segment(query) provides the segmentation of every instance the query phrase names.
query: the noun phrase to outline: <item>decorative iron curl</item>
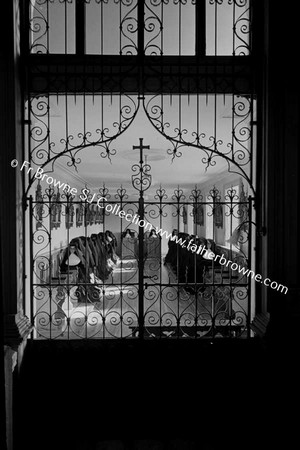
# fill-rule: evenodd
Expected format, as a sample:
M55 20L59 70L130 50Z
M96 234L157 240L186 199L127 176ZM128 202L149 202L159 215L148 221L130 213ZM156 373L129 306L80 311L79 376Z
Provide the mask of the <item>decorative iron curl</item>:
M201 190L197 188L197 186L196 185L194 189L192 189L191 194L189 197L189 199L196 203L202 202L203 200L203 195L201 194Z
M213 203L216 203L221 201L221 197L220 192L215 186L209 191L209 194L207 198L212 200Z
M233 29L234 35L239 43L234 47L233 55L246 56L250 54L250 41L251 25L249 17L250 11L249 6L236 20L234 24ZM245 7L248 0L234 0L235 5L239 7ZM248 36L248 39L245 38Z
M30 0L29 7L31 14L29 18L29 29L32 33L32 38L30 46L30 53L35 53L39 54L44 53L48 53L48 49L43 42L45 40L48 33L49 27L47 19L43 13L36 7L47 3L47 0L39 0L34 2L34 3Z
M121 187L117 189L117 192L114 197L118 200L122 202L125 200L127 200L129 197L125 188L122 187L122 184Z
M180 327L189 327L191 328L195 326L196 325L195 316L194 316L190 313L185 313L180 315ZM189 336L188 334L187 336Z
M41 246L34 256L34 261L35 261L42 251L46 249L50 244L50 232L43 225L43 228L39 228L38 230L34 232L32 236L33 244L35 244Z
M156 194L154 195L154 199L157 200L159 200L161 202L164 200L168 199L168 197L166 193L166 191L165 189L161 187L161 184L160 187L156 190Z
M109 198L110 200L111 196L109 193L109 189L105 186L105 182L103 185L103 187L99 188L99 192L100 196L98 198L102 197L108 200Z
M156 325L160 323L160 317L157 311L151 310L150 310L145 313L145 319L146 323L145 326L147 330L147 325L155 326Z
M151 35L149 40L145 44L145 54L156 55L161 55L163 54L163 50L159 47L159 45L154 43L155 40L159 37L161 33L163 28L162 23L158 16L151 9L152 16L146 17L144 22L144 26L145 32L150 34Z
M115 0L116 4L120 3L124 6L131 8L125 15L122 19L120 25L119 24L121 34L125 40L126 43L120 49L120 55L124 54L131 55L137 54L138 49L137 48L137 38L135 41L132 36L136 35L137 37L138 25L137 19L134 16L134 12L137 8L138 4L137 0Z
M147 204L146 206L145 204L145 215L147 218L148 220L148 216L151 219L156 219L160 217L167 217L167 213L163 211L163 206L162 208L158 205L151 204Z
M186 200L186 196L184 195L183 190L178 187L173 191L173 195L172 195L171 199L176 201L178 203L184 200Z
M77 155L80 152L90 147L102 147L103 151L99 154L103 158L107 158L111 161L111 157L117 154L116 149L110 149L112 141L123 133L134 120L140 107L140 97L137 102L128 95L123 95L129 103L120 107L119 122L113 122L112 126L117 129L115 133L110 133L108 128L100 129L98 128L94 131L99 135L99 139L94 141L90 141L91 132L87 131L78 133L77 137L81 138L81 142L77 145L73 145L74 136L71 134L60 139L60 143L63 144L63 148L55 150L55 143L50 141L50 130L48 127L48 116L50 112L49 99L32 98L30 102L30 114L36 123L31 127L30 132L31 139L34 145L30 152L30 162L42 169L46 173L54 172L55 161L62 156L69 158L67 165L74 168L77 172L77 167L81 160ZM25 195L27 195L31 186L36 179L32 176L28 184ZM45 170L46 166L50 166L48 170Z
M138 28L138 20L134 17L130 17L130 15L137 7L137 3L130 11L128 11L126 15L122 20L120 24L120 28L121 34L128 42L120 48L120 54L133 55L137 54L138 50L136 41L130 36L132 35L137 34Z
M239 7L242 7L246 5L249 0L227 0L228 5L232 5L234 4ZM220 5L222 4L227 2L223 0L209 0L209 4L214 5L212 4L216 4L215 3Z
M185 146L182 144L181 146L179 143L171 141L171 143L173 147L173 149L168 149L166 153L172 156L172 163L176 157L177 158L178 158L182 156L182 152L177 150L180 148Z
M235 105L234 114L236 110L242 119L235 125L235 133L234 138L235 142L239 144L239 149L234 151L231 144L227 144L227 151L219 149L223 145L223 141L212 136L209 137L210 145L203 145L200 140L206 137L205 133L200 133L192 132L193 141L185 141L183 136L188 134L187 129L181 130L175 127L176 135L166 134L166 128L171 126L169 122L163 122L164 115L161 106L150 103L160 96L154 95L148 100L143 99L143 106L145 114L152 125L160 134L170 142L173 148L167 150L167 154L172 155L172 162L177 157L181 157L182 153L181 148L186 147L196 148L202 151L205 155L202 159L202 163L206 165L206 170L211 166L216 166L216 157L220 157L226 161L229 173L235 173L242 176L247 182L254 194L255 189L251 180L244 167L250 162L250 153L245 144L238 139L239 127L244 120L249 117L250 111L245 114L245 107ZM242 131L242 135L245 136L245 131Z
M177 320L176 319L176 314L171 312L167 312L169 313L164 313L161 317L161 326L167 327L171 327L175 325L176 325Z
M47 144L49 137L49 130L46 122L49 111L49 99L47 98L39 99L33 99L30 101L29 110L31 121L35 123L30 129L29 133L31 141L30 160L38 165L46 161L49 156L49 151L51 151L51 147Z
M132 172L136 172L131 177L132 181L132 185L136 190L144 192L150 188L152 181L152 177L150 173L152 167L148 164L134 164L131 168Z

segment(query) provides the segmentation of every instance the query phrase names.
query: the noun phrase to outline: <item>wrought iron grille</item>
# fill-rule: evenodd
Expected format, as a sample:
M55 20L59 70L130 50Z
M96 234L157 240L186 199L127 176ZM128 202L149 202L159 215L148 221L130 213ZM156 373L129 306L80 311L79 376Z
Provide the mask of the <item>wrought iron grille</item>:
M250 55L251 43L250 23L251 17L250 0L149 0L30 0L29 5L30 31L30 54L76 54L113 55L150 55L154 56L169 55L232 55L241 56Z
M247 197L242 189L239 196L234 188L228 189L226 196L222 198L218 189L213 188L209 195L209 201L204 201L200 190L195 187L188 196L179 187L169 196L164 188L158 188L152 200L144 200L143 196L151 184L150 166L142 161L133 166L132 184L139 191L139 201L131 201L122 186L113 196L105 187L96 195L88 195L86 190L81 194L84 201L74 201L70 195L64 193L58 198L53 189L49 189L36 200L30 199L30 215L32 222L30 241L32 245L32 281L31 316L35 326L35 336L39 338L66 339L83 338L127 338L131 337L182 338L248 337L250 332L251 305L250 300L251 283L249 277L196 253L192 246L204 246L245 269L252 265L248 253L251 246L251 221L248 216L252 206L252 199ZM162 258L162 240L167 238L155 232L152 238L144 223L152 225L153 230L164 230L165 219L171 215L178 231L188 214L193 217L194 223L204 222L204 216L212 216L216 226L221 226L225 217L237 220L236 239L228 249L215 244L214 238L206 240L198 236L182 232L178 234L181 244L169 238L167 254ZM85 233L72 239L67 230L67 245L58 251L51 248L51 237L53 226L60 226L64 221L67 229L77 226ZM124 217L116 216L114 234L106 226L107 211L100 216L101 207L105 208L105 201L109 201L111 213L124 211ZM74 252L81 261L75 268L63 263ZM124 220L125 214L137 219L140 225L136 231ZM90 234L90 224L103 223L103 232Z
M132 0L74 1L30 0L28 4L29 44L25 61L27 70L26 125L27 141L26 158L33 170L25 172L29 253L28 258L27 308L35 328L34 337L56 339L101 338L185 338L249 337L254 308L253 284L249 278L202 258L176 244L169 252L163 237L149 237L142 226L131 229L123 218L116 217L116 230L109 229L109 212L99 206L98 201L106 202L163 230L177 229L182 239L199 245L208 239L215 252L244 268L254 268L255 180L256 176L254 131L256 98L254 73L251 61L251 4L248 0L208 1L137 1ZM174 165L192 151L196 151L201 185L200 168L208 174L223 160L228 174L237 176L222 192L212 178L209 192L201 192L198 187L179 186L173 191L163 183L153 191L152 168L141 155L128 173L126 185L103 186L99 191L89 190L89 195L84 199L38 181L34 175L39 168L53 179L59 165L79 177L89 150L99 149L99 162L110 162L112 169L122 154L122 144L142 114L156 136L162 137L167 145L166 153ZM53 247L53 235L62 229L62 245ZM72 254L79 266L70 271L66 264ZM217 238L219 228L227 233L221 244ZM142 132L132 137L131 146L136 144ZM92 233L91 225L98 225L98 233ZM132 187L138 192L138 199L132 196ZM192 221L192 232L185 232ZM127 228L132 234L125 238ZM174 37L174 22L178 33Z

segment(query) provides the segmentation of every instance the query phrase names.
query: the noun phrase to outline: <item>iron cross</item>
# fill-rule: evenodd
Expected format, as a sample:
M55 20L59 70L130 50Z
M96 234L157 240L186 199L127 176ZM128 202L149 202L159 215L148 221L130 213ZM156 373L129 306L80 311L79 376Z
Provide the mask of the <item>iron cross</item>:
M139 146L132 146L133 150L138 149L140 150L140 164L143 164L143 150L146 149L150 149L150 146L148 145L143 145L143 138L139 138L140 144Z

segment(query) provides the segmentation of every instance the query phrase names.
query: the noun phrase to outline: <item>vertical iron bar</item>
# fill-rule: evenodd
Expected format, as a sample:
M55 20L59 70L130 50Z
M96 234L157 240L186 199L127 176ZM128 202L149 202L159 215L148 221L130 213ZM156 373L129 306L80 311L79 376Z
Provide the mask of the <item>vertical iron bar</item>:
M21 28L21 36L20 41L21 51L21 55L25 56L31 53L30 50L31 45L30 34L30 18L31 20L30 13L30 2L25 0L20 2L20 16L21 20L20 24Z
M64 54L66 55L68 52L67 44L68 40L68 27L67 10L67 2L65 2L64 15Z
M144 228L139 225L139 338L142 339L144 338ZM140 141L141 146L140 155L140 188L139 207L139 211L140 221L144 220L144 208L143 185L143 158L142 141Z
M181 2L179 2L178 8L179 6L178 29L179 46L179 56L181 56L182 37L181 28L182 23L181 18Z
M251 271L252 257L252 198L253 197L249 196L249 231L248 262L248 266ZM247 322L247 338L250 338L250 334L251 314L251 293L252 289L251 288L252 278L248 276L248 284L249 288L248 295L248 301ZM255 269L254 267L254 271L255 273Z
M160 327L159 336L161 339L162 335L162 297L163 293L162 282L162 240L160 236L157 238L159 239L158 243L159 247L159 255L160 259L159 260L160 272L160 276L159 285L160 283L159 290L160 288L159 295L159 319ZM163 229L163 214L162 216L163 210L163 199L162 192L160 192L160 203L159 207L160 223L160 229Z
M51 53L50 52L50 28L49 23L50 19L49 6L49 1L47 1L47 27L48 25L47 32L47 36L46 40L47 44L47 54Z
M144 338L144 250L143 246L144 242L144 228L141 226L139 226L139 253L138 251L139 257L139 314L138 318L139 326L139 338L142 339ZM144 220L144 201L142 187L142 176L143 174L141 170L141 186L139 202L139 221ZM142 171L142 164L141 169Z
M104 37L103 28L103 2L101 2L100 7L100 54L103 55L103 35ZM101 86L102 88L102 84L101 82Z
M143 138L139 138L140 144L139 146L133 146L133 150L137 149L140 151L139 172L140 176L139 185L140 186L139 193L139 232L139 250L138 254L139 264L139 315L138 319L139 331L139 338L142 339L144 338L144 228L140 224L141 220L145 224L144 217L144 211L143 180L144 175L143 158L143 150L151 148L148 145L146 146L143 145Z
M197 57L201 57L205 56L206 50L206 0L197 0L195 5L196 11L196 36L195 49L196 55Z
M23 106L22 111L22 117L24 125L22 129L23 135L23 141L24 143L22 151L22 157L23 161L28 160L30 161L29 157L30 153L30 104L31 102L29 97L27 81L26 79L24 90L22 94L22 102ZM28 204L27 202L28 198L23 197L22 218L22 238L23 236L22 257L23 281L22 280L23 298L23 309L27 315L26 287L27 285L26 279L27 277L27 261L26 257L27 253L27 242L26 240L28 224L27 223L27 216L26 212ZM22 192L25 193L26 189L25 177L22 173ZM27 113L25 108L26 102L27 98ZM29 216L29 221L31 221L31 216Z
M236 13L235 2L233 2L232 9L232 57L233 55L232 62L232 119L232 158L234 161L234 154L235 142L237 141L235 133L235 113L236 115L235 106L235 98L236 100L235 91L236 93L235 84L235 76L234 78L235 70L235 47L236 43L235 38L235 15ZM230 267L229 272L230 270L230 316L229 321L230 329L230 333L232 336L232 323L232 319L234 316L234 300L235 290L239 287L233 288L232 272ZM234 197L234 192L232 192L231 203L230 207L231 207L232 214L230 214L230 236L232 236L233 232ZM237 202L239 202L237 207L239 211L241 203L241 187L239 182L238 195ZM230 257L232 257L232 242L230 242ZM237 248L240 252L240 243Z
M103 275L103 285L102 283L103 289L103 316L105 313L105 306L106 286L106 279L104 273ZM106 225L106 212L104 208L103 211L103 223L102 227L103 237L103 247L105 247L105 238L104 240ZM106 316L104 316L105 319L103 323L104 335L103 335L105 338L106 326ZM106 197L105 183L103 183L103 195ZM102 200L104 207L104 200Z
M179 267L179 246L177 243L176 249L177 247L176 254L177 275L177 316L176 320L177 324L177 338L179 338L179 324L180 310L179 306L180 302L180 284L179 286L180 281L179 276L180 276ZM177 232L179 236L180 230L180 204L179 189L179 185L178 185L177 206Z
M218 4L219 3L215 2L215 12L214 16L215 20L214 31L214 40L215 38L214 45L214 50L215 50L214 54L215 58L217 56L218 48L218 17L217 13L218 9Z
M50 208L50 213L49 218L50 216L49 236L49 277L48 281L49 295L49 307L50 321L49 319L50 327L50 331L49 336L51 341L52 335L52 262L51 233L52 233L51 226L51 209L56 207L55 203L54 206L52 203L52 208ZM54 192L53 190L53 194L54 196ZM51 199L52 200L53 196Z
M142 58L143 58L144 52L144 16L145 10L144 5L144 0L138 0L138 56Z
M85 4L84 0L76 0L75 17L75 29L76 55L84 55L85 51Z
M195 302L195 316L194 320L195 330L195 338L197 338L197 333L198 319L197 314L198 316L198 307L197 303L198 299L197 278L197 255L195 251L194 256L194 280ZM196 219L198 211L199 205L198 200L201 200L198 196L197 189L197 184L195 187L195 199L194 199L192 207L194 208L193 213L194 228L195 242L196 244L197 228L197 221ZM197 97L198 99L198 94Z
M137 13L138 17L138 26L137 45L137 49L139 69L139 94L143 94L144 90L143 84L144 64L143 65L144 59L144 21L145 9L144 0L138 0L138 9Z
M66 194L66 201L67 199L66 208L66 213L67 221L66 225L67 229L67 243L68 259L69 261L70 253L70 225L69 227L70 221L70 213L69 194ZM68 263L67 274L67 283L66 290L67 296L66 294L67 299L66 300L68 301L70 291L71 287L70 280L70 272L69 265ZM68 340L70 339L70 322L69 317L66 317L67 328L67 332ZM64 304L64 300L62 304L63 305Z
M122 260L122 234L123 222L123 218L119 216L120 220L120 240L121 246L120 250L121 260L120 281L119 279L120 287L120 313L122 318L121 325L121 339L123 336L123 329L124 325L123 318L123 290L122 265L123 267ZM120 205L120 210L123 211L123 203L122 188L122 184L121 186ZM112 282L113 284L113 279Z
M119 55L122 55L122 3L120 0L119 9ZM101 4L102 6L102 1Z
M233 32L232 35L232 55L235 56L235 24L235 11L236 11L235 7L235 3L233 2L232 19L232 28Z
M198 295L197 288L197 256L195 251L194 256L194 292L195 308L195 312L194 323L195 331L194 336L196 340L197 337L197 330L198 322L197 315L198 311L197 304ZM195 244L196 242L196 238L194 242ZM195 235L196 237L196 233L194 233Z
M161 44L160 55L162 56L164 53L164 2L161 2L161 27L162 25L161 34Z
M219 3L215 2L215 13L214 17L215 21L215 26L214 30L215 34L215 40L214 45L215 43L214 66L214 150L217 151L217 48L218 32L217 28L218 24L218 16L217 12L218 4ZM212 263L212 317L213 339L215 336L216 329L215 324L215 299L216 295L214 283L215 278L214 277L214 268ZM212 215L213 221L213 241L215 241L215 213L216 199L214 194L213 201L213 217Z
M211 305L212 325L212 336L214 339L216 330L215 327L215 295L214 276L214 271L212 268L212 291L211 289L212 294ZM212 204L212 233L213 239L212 239L214 242L215 232L215 204L216 206L215 192L213 193Z
M235 13L235 2L233 2L232 9L232 57L232 93L231 97L232 103L232 118L231 122L232 130L232 142L231 140L232 148L232 152L231 156L234 161L234 157L235 139L236 141L235 132L235 81L234 77L235 69ZM229 332L232 337L232 323L234 315L234 301L235 289L238 289L238 287L233 288L232 271L230 267L229 270L230 295L229 312ZM231 184L231 190L230 207L231 211L230 218L230 237L233 233L233 225L234 205L235 195L233 191L233 187ZM238 198L237 199L238 204L237 207L239 210L241 203L241 187L239 186L237 193ZM232 259L233 254L232 243L230 240L230 259ZM237 249L240 251L240 244Z
M255 124L254 123L254 110L253 112L254 102L253 88L251 85L251 90L252 92L249 99L250 105L250 118L251 116L250 123L250 172L249 177L252 185L255 189L256 187L256 181L254 178L254 169L253 165L256 160L256 154L254 158L253 139L253 128Z
M102 286L102 297L103 301L102 310L102 337L104 340L105 336L105 328L106 330L105 317L105 279L103 275ZM102 229L102 233L104 233L104 229L105 213L104 204L105 200L103 198L102 201L102 205L103 213L102 211L103 216ZM105 185L103 185L103 195L105 195ZM100 240L99 244L102 245L101 240ZM102 256L101 258L101 263L102 261Z
M30 269L29 273L30 281L30 320L32 326L34 324L33 307L33 254L33 228L32 224L33 220L33 204L32 195L30 195L29 200L29 233L30 239L29 237L30 257Z
M85 243L84 247L85 253L84 251L85 263L85 273L84 282L83 287L84 285L86 299L85 304L85 339L89 338L88 337L88 312L89 290L88 263L87 265L88 257L87 258L88 253L87 246L88 244L87 239L88 235L87 231L88 225L86 220L85 222L85 226L84 233ZM91 203L87 203L87 212L90 222L91 214ZM69 198L72 199L72 197Z

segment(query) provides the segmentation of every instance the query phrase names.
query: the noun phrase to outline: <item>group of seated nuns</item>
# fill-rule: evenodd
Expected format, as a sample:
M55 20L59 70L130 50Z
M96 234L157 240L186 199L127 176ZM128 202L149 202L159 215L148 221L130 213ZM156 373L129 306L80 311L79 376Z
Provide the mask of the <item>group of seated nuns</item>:
M97 284L102 284L108 277L118 262L119 258L116 252L117 244L117 240L114 234L110 230L93 234L89 237L81 236L72 239L67 247L62 252L60 256L60 276L74 274L76 275L72 277L72 283L77 284L76 296L79 302L92 301L98 301L101 289Z
M121 236L122 239L138 238L138 232L129 228L127 228L126 231L123 232ZM148 231L144 234L144 238L146 239L157 238L161 238L153 228L150 232Z
M212 239L207 239L203 237L199 237L195 235L191 235L174 229L172 233L173 238L176 234L178 240L181 238L181 242L185 241L185 247L177 244L176 240L172 240L172 237L168 242L168 251L165 258L164 263L169 265L177 277L179 283L194 284L202 283L207 270L213 266L216 267L220 266L219 261L212 261L215 255L220 254L215 243ZM188 246L193 244L196 245L198 249L201 247L207 249L207 251L202 252L202 254L188 250Z
M97 234L93 234L89 237L83 236L77 237L72 239L69 244L62 252L60 256L60 276L72 273L75 273L75 277L72 282L77 285L76 296L79 302L83 302L90 301L94 302L99 300L101 293L101 289L100 285L107 280L110 274L120 259L116 252L117 246L117 240L114 234L109 230ZM174 229L172 233L172 237L176 236L181 242L185 241L185 246L182 246L170 238L168 245L168 251L165 258L164 263L169 265L177 277L179 283L189 284L188 288L193 289L192 284L203 284L204 277L209 267L215 267L220 265L218 261L212 262L212 255L208 253L212 251L214 255L220 254L213 240L188 234ZM128 229L121 235L121 239L134 238L138 237L137 232L133 230ZM204 247L209 251L200 253L190 251L187 247L191 244ZM147 236L147 238L160 238L153 229Z

